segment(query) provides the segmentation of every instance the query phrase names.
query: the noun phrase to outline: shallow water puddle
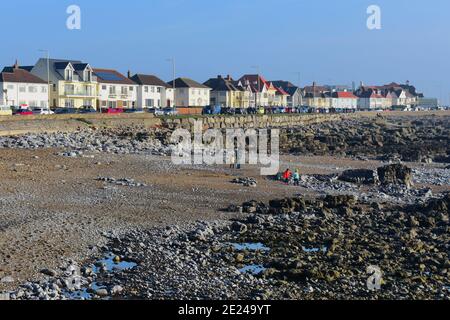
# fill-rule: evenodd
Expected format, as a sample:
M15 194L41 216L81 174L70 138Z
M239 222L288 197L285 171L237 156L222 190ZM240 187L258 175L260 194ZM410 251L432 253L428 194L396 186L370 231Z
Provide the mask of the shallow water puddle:
M93 282L90 288L86 288L76 291L67 293L68 298L76 300L92 300L93 298L93 294L88 291L90 291L95 292L96 290L105 288L107 288L103 286L99 286L96 282Z
M100 264L104 266L106 271L104 272L110 272L128 270L135 268L137 264L133 262L126 261L114 262L115 254L108 254L105 258L100 260L96 263L92 269L94 273L100 273ZM93 282L89 288L83 288L83 289L71 292L67 292L66 295L69 299L80 300L92 300L94 296L94 291L101 289L106 289L106 286L100 286L97 282ZM105 297L104 300L112 299L110 297Z
M239 272L244 273L249 273L253 275L257 275L260 274L266 270L266 269L264 266L260 265L249 265L244 267L240 269L239 268Z
M265 244L259 243L232 243L232 245L236 250L240 250L240 251L244 250L253 251L268 251L272 250L264 245Z
M98 261L97 265L98 263L104 265L107 272L117 271L128 270L132 269L137 266L137 264L133 262L126 261L114 262L114 259L115 255L113 254L109 254L103 259ZM99 271L99 267L95 265L93 269L94 273L98 273Z

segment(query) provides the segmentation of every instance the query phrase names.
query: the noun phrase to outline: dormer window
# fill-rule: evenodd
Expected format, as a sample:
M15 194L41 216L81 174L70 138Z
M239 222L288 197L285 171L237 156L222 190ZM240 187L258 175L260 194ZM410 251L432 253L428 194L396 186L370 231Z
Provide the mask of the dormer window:
M90 82L92 81L92 72L89 70L85 70L84 73L84 77L85 81Z
M68 81L72 81L73 79L73 70L69 69L66 69L65 72L65 79Z

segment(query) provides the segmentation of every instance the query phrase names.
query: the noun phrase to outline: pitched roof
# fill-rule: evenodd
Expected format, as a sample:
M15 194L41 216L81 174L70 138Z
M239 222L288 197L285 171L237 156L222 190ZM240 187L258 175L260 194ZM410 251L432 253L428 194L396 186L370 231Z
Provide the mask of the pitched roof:
M334 98L348 98L357 99L357 97L351 92L334 92L333 95Z
M247 74L243 76L242 76L239 81L243 82L245 85L247 81L250 85L251 85L255 87L257 90L259 84L261 91L264 88L268 89L270 86L270 85L266 79L262 76L258 74Z
M112 69L104 69L94 68L93 71L94 73L97 77L99 83L105 83L122 84L126 84L131 85L135 84L134 82L123 75L117 71Z
M167 88L171 87L169 85L159 78L153 75L136 74L130 78L131 80L140 85L159 86Z
M278 95L282 95L289 96L289 94L284 90L282 89L284 88L279 87L275 87L276 91L277 96Z
M169 82L168 83L169 86L173 87L173 84L175 80L175 87L178 88L199 88L210 89L208 86L201 84L191 79L187 78L178 78Z
M232 78L228 76L227 78L224 78L220 76L216 77L218 78L212 78L203 83L214 91L241 91L235 84Z
M6 67L0 74L0 82L27 83L46 84L48 83L44 80L32 74L28 71L24 69L23 69L16 65L17 66L10 67Z

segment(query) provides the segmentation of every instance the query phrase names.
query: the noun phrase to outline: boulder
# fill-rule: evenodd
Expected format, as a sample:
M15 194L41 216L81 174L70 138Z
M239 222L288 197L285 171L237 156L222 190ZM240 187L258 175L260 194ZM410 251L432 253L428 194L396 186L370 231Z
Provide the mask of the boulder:
M353 206L357 203L357 199L355 196L351 195L327 195L324 200L326 207L331 208L349 207Z
M339 180L343 181L357 184L372 185L376 184L379 182L378 175L374 170L366 169L356 169L354 170L347 170L342 173L339 177Z
M413 185L412 181L413 177L412 170L406 166L401 164L393 164L382 167L378 168L377 172L380 180L381 184L386 185L403 185L410 189Z

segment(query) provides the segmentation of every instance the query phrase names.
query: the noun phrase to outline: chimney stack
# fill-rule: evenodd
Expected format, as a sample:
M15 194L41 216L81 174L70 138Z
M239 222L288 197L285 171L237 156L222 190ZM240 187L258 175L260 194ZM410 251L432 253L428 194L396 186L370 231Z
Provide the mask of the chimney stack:
M131 72L129 69L127 73L128 78L131 78Z

